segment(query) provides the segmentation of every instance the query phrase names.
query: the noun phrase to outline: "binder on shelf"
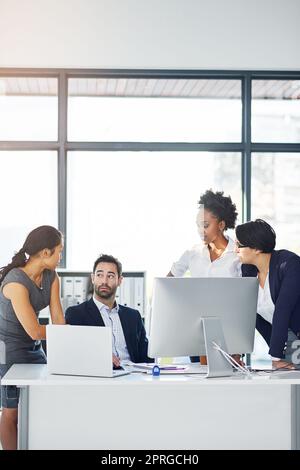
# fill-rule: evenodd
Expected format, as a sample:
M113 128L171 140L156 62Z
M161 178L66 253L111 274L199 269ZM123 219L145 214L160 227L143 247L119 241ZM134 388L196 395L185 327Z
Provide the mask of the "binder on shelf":
M87 297L87 279L83 277L74 277L74 282L73 286L74 292L74 301L77 305L85 301Z
M137 278L133 278L134 286L134 304L133 308L137 309L140 313L143 318L144 314L144 278L142 277L135 277Z
M74 305L74 296L73 277L63 277L61 281L61 288L62 306L64 311L70 306Z
M65 296L72 296L73 298L73 277L63 277L61 283L62 290L62 294Z
M131 289L132 282L132 278L128 277L124 277L121 286L121 304L125 306L133 308L132 307L133 304L132 299L132 287Z

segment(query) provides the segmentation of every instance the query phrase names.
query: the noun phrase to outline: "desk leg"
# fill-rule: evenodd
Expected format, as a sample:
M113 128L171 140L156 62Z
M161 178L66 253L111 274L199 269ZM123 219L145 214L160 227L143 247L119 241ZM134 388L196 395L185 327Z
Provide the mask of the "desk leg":
M291 385L291 435L292 439L291 446L292 450L300 450L300 385Z
M28 450L28 408L29 402L28 398L29 388L28 386L20 386L20 396L18 408L18 450Z

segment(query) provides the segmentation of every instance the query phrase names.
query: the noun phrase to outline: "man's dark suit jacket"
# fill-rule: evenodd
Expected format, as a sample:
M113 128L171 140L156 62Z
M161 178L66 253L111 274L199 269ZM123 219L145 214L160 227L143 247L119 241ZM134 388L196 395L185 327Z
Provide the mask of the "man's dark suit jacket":
M269 281L271 297L275 306L272 324L268 322L258 314L257 316L256 327L269 346L269 354L274 357L284 358L284 349L288 334L288 329L291 329L295 334L299 336L300 328L300 257L294 253L287 250L274 250L271 256L269 270ZM258 272L254 265L242 265L242 273L243 277L256 277Z
M126 343L131 361L136 363L143 362L152 362L152 360L147 357L148 342L144 326L139 311L120 305L119 306L119 315ZM104 327L105 325L98 308L92 298L91 299L78 305L70 307L66 310L65 316L66 324L88 326L97 326Z

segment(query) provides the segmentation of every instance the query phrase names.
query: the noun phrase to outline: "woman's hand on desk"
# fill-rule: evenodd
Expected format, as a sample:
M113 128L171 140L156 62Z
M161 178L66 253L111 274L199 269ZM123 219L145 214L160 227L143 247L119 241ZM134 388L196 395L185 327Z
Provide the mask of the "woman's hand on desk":
M280 361L272 361L272 369L280 369L284 368L285 369L289 369L294 370L295 368L295 367L292 363L282 360L278 360Z
M243 362L242 357L240 354L232 354L231 356L237 363L243 367L245 367L245 363Z

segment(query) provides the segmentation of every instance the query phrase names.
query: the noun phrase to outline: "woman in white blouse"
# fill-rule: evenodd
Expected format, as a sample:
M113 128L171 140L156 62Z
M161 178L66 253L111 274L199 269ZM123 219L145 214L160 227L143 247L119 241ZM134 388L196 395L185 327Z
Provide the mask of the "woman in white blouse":
M235 244L233 240L225 235L225 231L230 228L234 229L237 216L236 206L233 203L230 196L224 196L222 192L215 192L208 190L200 197L199 204L199 210L196 221L202 244L194 246L192 249L185 251L181 257L172 266L168 276L173 277L181 277L189 270L191 277L241 277L241 264L235 250ZM201 364L206 364L206 357L201 355L200 360ZM191 357L191 362L199 362L199 357ZM235 360L239 360L239 356L235 356Z
M200 208L196 220L199 234L202 240L201 244L195 246L191 249L184 252L178 261L174 262L167 276L181 277L189 270L191 277L241 277L241 264L235 250L235 245L232 239L225 235L225 231L230 228L234 228L237 216L236 206L233 204L230 196L224 196L222 192L215 192L208 190L200 197L199 204Z

